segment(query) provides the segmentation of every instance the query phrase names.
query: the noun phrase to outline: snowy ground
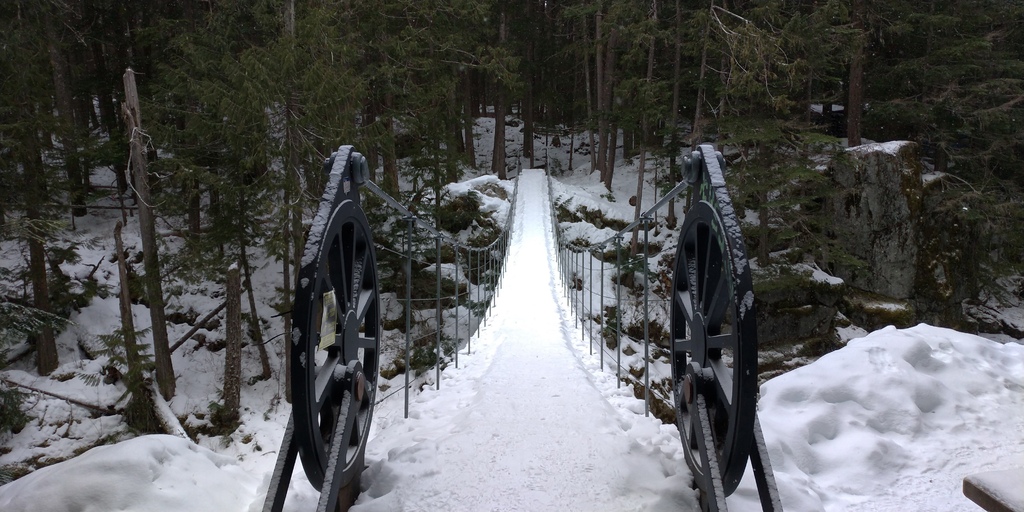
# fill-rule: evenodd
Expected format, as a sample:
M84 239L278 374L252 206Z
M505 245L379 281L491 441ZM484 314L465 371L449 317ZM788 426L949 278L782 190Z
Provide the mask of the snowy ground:
M589 355L565 303L554 264L544 182L538 172L524 172L510 264L492 316L457 369L450 366L443 374L440 392L428 388L413 397L410 419L403 418L401 394L378 405L358 510L696 510L676 429L643 416L643 403L616 385L614 374ZM879 330L807 366L773 379L761 387L760 417L786 511L847 510L979 510L960 493L961 478L971 473L1024 466L1024 346L1014 342L1004 344L953 331L922 325L908 330ZM257 410L259 394L275 392L258 386L249 393L250 408L229 449L211 437L199 445L173 436L146 436L93 450L0 487L0 511L109 510L260 510L283 429L284 407ZM297 469L287 510L312 510L316 497ZM732 510L759 510L749 474L729 503Z

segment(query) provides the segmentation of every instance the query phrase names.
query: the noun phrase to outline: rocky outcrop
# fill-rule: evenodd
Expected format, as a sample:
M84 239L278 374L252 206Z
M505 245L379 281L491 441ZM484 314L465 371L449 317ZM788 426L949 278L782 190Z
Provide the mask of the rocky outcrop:
M758 339L762 346L812 339L829 339L834 336L835 318L845 287L842 281L808 265L776 265L754 268L753 275L758 326Z
M959 328L963 322L961 303L976 294L980 256L977 229L968 212L944 196L941 179L923 179L918 144L900 141L851 148L836 157L828 170L838 190L826 203L826 211L830 216L835 244L846 253L843 257L822 263L853 288L895 300L856 300L847 304L906 303L907 308L900 308L899 323L924 322ZM863 316L872 308L856 307L854 317ZM866 325L875 325L879 322L868 321Z
M831 176L839 188L827 207L834 220L836 240L849 255L863 262L863 266L838 264L833 267L836 274L852 286L895 298L904 299L913 296L918 254L917 236L922 210L923 185L916 143L908 142L893 142L882 144L871 144L851 148L837 157L830 168Z

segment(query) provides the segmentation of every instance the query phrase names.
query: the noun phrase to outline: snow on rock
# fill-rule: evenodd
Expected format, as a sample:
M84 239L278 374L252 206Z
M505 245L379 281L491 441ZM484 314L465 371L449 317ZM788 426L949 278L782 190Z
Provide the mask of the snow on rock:
M198 511L202 510L233 511L246 510L259 478L242 470L232 458L217 454L186 440L172 436L152 435L137 438L112 445L96 447L70 461L41 469L0 488L0 510L7 512L147 511Z
M887 142L877 142L864 144L848 148L847 151L860 153L883 152L894 156L898 155L903 146L914 143L910 141L891 141Z

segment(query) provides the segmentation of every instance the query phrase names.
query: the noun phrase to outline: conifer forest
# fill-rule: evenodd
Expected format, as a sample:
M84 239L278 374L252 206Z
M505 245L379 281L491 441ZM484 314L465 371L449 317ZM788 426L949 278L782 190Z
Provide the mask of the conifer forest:
M259 249L280 270L278 311L286 323L307 220L321 195L324 158L341 143L353 144L367 155L381 189L439 219L444 203L440 190L471 168L506 179L510 170L547 165L534 140L575 144L573 168L586 167L612 190L617 156L657 155L660 185L667 190L679 181L679 157L703 141L727 149L737 205L760 214L761 222L743 226L752 251L762 262L790 246L804 247L821 260L849 258L825 236L829 222L818 213L830 186L813 158L847 142L907 140L918 143L925 165L948 176L939 203L975 228L969 249L983 255L979 283L1021 271L1024 235L1024 2L1008 0L3 0L0 14L0 240L19 244L22 260L0 270L0 351L29 339L40 376L59 367L54 338L66 318L96 290L68 291L60 264L76 252L58 236L88 217L98 198L117 197L125 214L140 217L142 251L135 262L133 296L163 316L163 299L184 283L225 280L232 263L240 263L243 282L250 273L248 259ZM153 353L127 350L124 359L145 358L165 399L176 394L169 336L153 316ZM472 131L476 118L496 118L493 147L481 148ZM524 142L520 155L506 152L504 130L520 130ZM113 336L127 344L137 332L126 326ZM110 183L93 178L97 169L113 169ZM161 251L165 239L178 239L177 251Z

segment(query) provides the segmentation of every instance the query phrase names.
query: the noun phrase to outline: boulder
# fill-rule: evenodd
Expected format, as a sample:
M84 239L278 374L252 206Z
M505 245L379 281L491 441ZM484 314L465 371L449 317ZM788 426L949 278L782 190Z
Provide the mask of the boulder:
M826 206L834 221L836 241L848 254L863 262L864 266L835 264L835 274L854 287L900 299L907 299L913 295L918 254L917 236L922 212L923 182L917 143L902 141L879 144L869 144L851 148L837 156L830 167L831 177L838 186L838 191Z
M828 171L838 190L827 202L825 210L831 218L832 236L838 246L850 257L822 263L855 289L887 298L883 300L845 301L846 306L856 311L843 311L862 327L924 322L956 328L964 326L961 302L976 295L981 259L978 220L956 200L956 191L945 191L941 174L923 178L918 144L906 141L862 145L844 151L833 160ZM907 305L899 308L901 322L886 322L881 309L879 321L858 322L856 317L870 313L859 306L883 303Z

